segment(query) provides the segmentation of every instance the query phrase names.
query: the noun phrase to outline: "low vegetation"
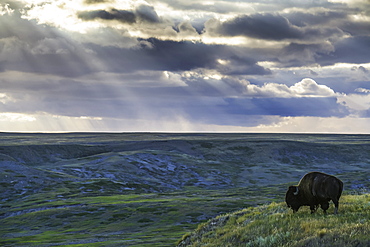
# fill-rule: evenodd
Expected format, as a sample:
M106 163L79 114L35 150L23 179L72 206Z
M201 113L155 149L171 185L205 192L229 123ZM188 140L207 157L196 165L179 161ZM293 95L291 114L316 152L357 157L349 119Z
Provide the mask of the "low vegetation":
M362 195L346 195L341 198L340 214L335 215L331 212L326 215L320 210L314 214L310 214L309 207L301 208L298 213L294 214L288 209L284 203L273 203L263 206L247 208L236 212L222 215L199 225L197 229L192 233L185 234L178 244L178 247L191 246L231 246L235 247L239 246L268 247L278 246L293 247L337 246L346 247L352 246L361 247L370 246L370 239L369 235L370 231L370 194ZM333 205L329 210L333 211Z

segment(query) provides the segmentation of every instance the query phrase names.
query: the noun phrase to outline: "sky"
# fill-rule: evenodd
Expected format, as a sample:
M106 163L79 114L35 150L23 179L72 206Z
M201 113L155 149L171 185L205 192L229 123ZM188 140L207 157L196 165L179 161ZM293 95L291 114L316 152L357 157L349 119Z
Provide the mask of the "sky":
M361 133L370 135L370 0L275 0L245 1L223 0L208 1L180 0L23 0L14 1L0 0L0 131L11 132L193 132Z

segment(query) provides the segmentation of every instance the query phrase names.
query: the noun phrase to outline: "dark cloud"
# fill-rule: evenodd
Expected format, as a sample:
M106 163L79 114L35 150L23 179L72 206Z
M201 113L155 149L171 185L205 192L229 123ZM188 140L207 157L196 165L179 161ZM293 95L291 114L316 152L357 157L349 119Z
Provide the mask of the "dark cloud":
M368 21L357 21L355 22L351 21L347 21L342 23L341 23L339 27L345 32L351 35L352 36L363 36L370 35L370 22ZM370 16L370 12L369 15L367 16Z
M243 94L244 89L242 85L236 81L229 79L225 79L219 80L208 78L207 80L203 77L197 76L199 77L184 78L185 83L189 86L189 90L195 94L201 95L209 97L222 97L239 96Z
M111 0L84 0L84 3L89 4L106 3L111 2L113 1Z
M62 35L57 29L46 25L38 25L33 21L29 21L24 19L17 13L10 16L0 16L0 59L2 70L13 70L33 73L52 74L70 77L76 76L92 72L95 69L89 65L90 62L88 58L92 56L86 51L82 45Z
M235 55L231 55L226 62L226 64L219 64L216 66L217 72L218 70L221 74L228 75L266 75L271 73L269 69L266 69L256 64L256 60L248 57L244 57Z
M322 65L331 65L337 63L368 63L370 55L370 36L358 36L346 38L334 43L334 51L327 54L324 54L316 60Z
M333 10L325 9L315 13L311 13L300 11L293 12L286 14L281 14L288 19L290 23L296 26L301 27L313 27L318 30L322 30L324 28L330 28L329 30L335 31L334 27L347 34L349 34L352 36L359 36L370 35L370 25L368 21L366 21L366 17L370 15L370 13L365 13L364 8L360 8L348 9L350 8ZM351 15L363 16L365 19L360 18L354 19Z
M247 36L255 38L270 40L297 39L302 37L302 31L298 28L290 23L288 19L282 16L268 13L266 14L257 14L249 16L239 16L231 20L226 21L219 24L214 31L221 35L226 36Z
M88 11L80 12L78 13L78 17L84 20L92 20L96 19L111 20L116 20L127 23L132 23L136 22L136 16L133 12L124 10L111 9L110 11L102 10Z
M275 117L343 117L348 116L350 113L346 107L337 103L336 98L239 98L225 98L220 101L218 97L211 97L207 96L197 97L192 96L183 91L183 94L179 94L177 97L165 97L162 102L156 100L150 95L141 102L146 102L146 106L154 111L156 108L170 105L174 106L182 112L186 113L187 119L193 122L200 122L210 124L252 127L262 124L272 124L273 121L278 121L272 117ZM163 115L168 114L168 109L164 107Z
M160 19L155 10L154 7L146 5L140 5L136 10L136 15L142 20L151 23L159 23L160 21Z
M24 8L25 4L19 1L13 1L9 0L7 1L1 1L2 4L8 5L8 6L10 9L18 11L19 10L23 8Z
M278 14L264 13L266 14L259 14L239 16L233 19L224 22L214 21L209 22L206 26L206 31L212 35L231 36L245 36L259 39L279 41L284 40L301 40L305 41L310 40L318 41L318 39L325 39L332 38L332 36L342 36L343 32L339 28L333 27L300 27L292 24L288 18Z
M231 114L254 115L273 115L285 117L312 116L323 117L346 117L349 113L348 109L344 106L337 103L337 99L334 97L329 98L317 97L304 97L302 98L254 98L250 99L236 98L231 98L225 99L227 106L223 107Z
M220 73L232 75L251 74L267 74L271 72L256 64L257 60L228 46L222 45L209 45L198 42L194 43L189 41L163 41L156 39L138 39L142 47L130 48L124 48L116 46L106 45L102 41L97 44L89 43L87 38L83 44L73 39L79 36L68 36L53 27L45 25L37 25L36 22L23 19L19 14L12 16L0 16L0 56L1 70L12 70L36 73L52 74L69 77L81 76L99 70L115 72L125 72L141 70L154 70L183 71L201 68L218 70ZM223 65L217 62L218 59L229 60L228 64ZM99 63L104 63L104 67L97 67ZM146 9L149 14L151 9ZM121 42L125 41L121 36ZM114 42L119 43L119 39ZM104 18L112 18L108 16Z
M98 57L108 63L111 71L131 71L139 69L142 70L156 70L179 71L186 71L200 68L217 70L221 73L230 74L270 74L269 70L257 65L257 61L252 58L245 57L242 55L238 55L236 51L227 46L221 45L207 45L203 43L195 43L188 41L164 41L156 39L141 40L141 42L146 45L138 49L123 49L115 47L104 47L93 45L88 46L97 53ZM230 64L223 65L218 62L218 59L230 60Z
M78 13L78 18L85 20L93 20L97 19L108 20L115 20L126 23L134 23L140 21L150 23L158 23L161 21L155 10L152 6L144 5L140 5L134 10L119 10L117 9L103 10L83 11Z
M360 66L359 65L358 70L361 71L366 74L369 73L369 70L362 66Z
M153 49L146 50L147 53L157 61L160 61L167 66L173 67L173 70L190 70L198 68L215 69L224 74L270 74L270 71L265 69L263 67L256 65L257 61L253 58L246 56L243 53L239 54L239 51L231 47L223 45L208 45L201 43L196 43L185 41L180 42L168 41L162 41L155 39L148 40L153 44ZM219 59L228 61L225 65L220 64L218 61Z
M283 66L288 67L297 67L311 65L317 63L317 59L326 54L328 54L334 50L334 47L329 43L305 44L296 43L292 42L287 46L280 50L278 55L278 59Z
M19 40L32 46L37 41L46 37L55 38L59 36L58 32L55 29L45 25L46 26L39 25L33 20L30 21L22 18L22 14L16 11L11 15L6 15L0 16L0 39L7 38L18 38Z
M305 9L316 8L320 7L330 9L337 9L343 8L344 4L339 3L335 3L328 1L324 0L316 1L309 1L280 0L270 1L272 0L244 1L236 0L204 2L184 0L163 0L160 2L165 2L169 5L175 9L178 9L192 11L200 11L214 13L220 13L224 14L235 13L258 12L275 12L294 7L299 8Z
M362 66L356 67L358 66L355 66L351 68L351 71L357 71L361 72L365 74L368 74L369 72L369 70Z
M135 49L123 49L116 47L104 47L93 45L88 45L91 49L95 51L97 56L102 60L109 64L108 68L112 71L124 71L147 70L161 70L176 71L189 70L197 68L202 68L211 66L215 63L216 55L211 53L211 51L216 51L214 47L199 43L200 44L194 44L190 42L162 41L155 39L148 40L141 40L141 43L145 44L145 46ZM150 48L147 47L149 44Z
M346 22L349 14L343 11L336 11L326 10L324 11L314 13L298 12L299 11L288 13L290 14L284 14L284 16L288 19L291 24L300 27L312 26L325 25L332 25L333 22L342 22L345 18Z

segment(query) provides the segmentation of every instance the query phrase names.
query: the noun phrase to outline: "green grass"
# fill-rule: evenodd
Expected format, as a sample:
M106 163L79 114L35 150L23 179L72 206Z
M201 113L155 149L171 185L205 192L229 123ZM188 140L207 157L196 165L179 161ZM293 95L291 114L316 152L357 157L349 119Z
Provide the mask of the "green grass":
M64 192L64 188L60 188L55 192L50 191L42 193L36 193L27 197L13 200L2 204L3 213L0 219L0 246L50 246L58 244L68 246L100 246L122 246L174 246L179 238L187 232L196 228L198 224L223 213L266 202L264 196L256 197L253 191L249 192L244 189L214 190L205 190L193 187L187 187L186 191L159 193L112 195L103 196L99 194L92 194L84 196L78 195L72 190L60 197L60 192Z
M309 207L301 208L298 213L294 214L286 207L285 203L273 203L263 206L247 208L236 212L222 215L200 225L194 232L185 234L179 242L179 246L255 246L264 246L268 247L279 246L289 247L310 246L370 246L370 239L369 235L370 231L370 194L362 195L346 195L341 198L340 210L338 215L333 215L333 205L329 210L329 214L325 215L320 209L314 214L310 214Z

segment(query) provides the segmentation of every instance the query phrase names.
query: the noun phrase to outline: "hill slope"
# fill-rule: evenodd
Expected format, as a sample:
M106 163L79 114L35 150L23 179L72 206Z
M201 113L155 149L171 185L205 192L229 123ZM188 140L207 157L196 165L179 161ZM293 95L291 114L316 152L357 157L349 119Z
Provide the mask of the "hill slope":
M193 246L231 246L235 247L240 246L269 247L276 246L295 247L304 246L308 247L321 246L361 247L370 246L370 224L369 220L370 216L370 194L363 195L346 195L341 198L340 214L336 215L332 214L324 215L321 210L311 215L307 207L294 215L283 203L273 203L268 205L248 208L232 213L219 216L209 221L198 226L197 230L190 234L186 234L179 242L178 247Z

